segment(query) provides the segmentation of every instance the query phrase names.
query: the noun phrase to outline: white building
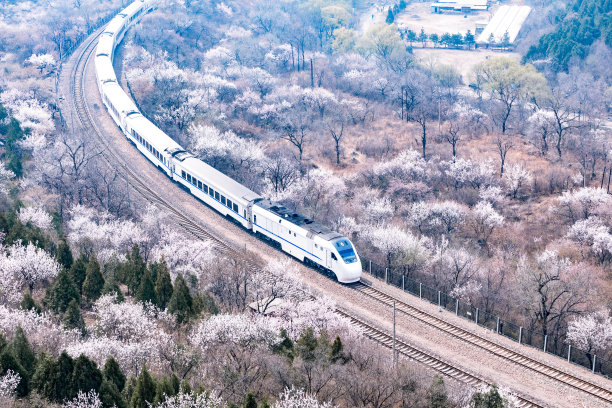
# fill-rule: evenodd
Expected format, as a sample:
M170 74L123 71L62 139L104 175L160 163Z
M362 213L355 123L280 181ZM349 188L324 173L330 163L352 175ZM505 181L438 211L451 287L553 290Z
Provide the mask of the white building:
M507 32L507 39L509 44L513 44L519 33L521 28L531 11L531 7L525 6L510 6L504 5L499 8L477 39L477 43L482 44L497 43L501 43Z
M488 10L489 6L489 0L439 0L431 4L431 9L432 13L441 13L445 11L457 11L461 12L466 13L473 11Z

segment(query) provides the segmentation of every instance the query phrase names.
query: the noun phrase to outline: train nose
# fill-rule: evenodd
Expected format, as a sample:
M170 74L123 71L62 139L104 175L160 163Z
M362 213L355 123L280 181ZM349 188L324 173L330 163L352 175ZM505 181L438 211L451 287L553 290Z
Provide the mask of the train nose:
M354 262L349 264L345 264L343 269L341 279L339 276L339 282L344 283L352 283L357 282L360 280L362 272L361 262Z

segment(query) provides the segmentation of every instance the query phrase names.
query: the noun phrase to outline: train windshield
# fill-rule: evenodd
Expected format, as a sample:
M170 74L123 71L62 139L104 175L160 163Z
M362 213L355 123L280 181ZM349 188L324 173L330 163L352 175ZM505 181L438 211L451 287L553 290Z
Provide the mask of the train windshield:
M357 261L357 257L353 248L350 242L346 238L341 238L334 243L335 247L345 263L349 264Z

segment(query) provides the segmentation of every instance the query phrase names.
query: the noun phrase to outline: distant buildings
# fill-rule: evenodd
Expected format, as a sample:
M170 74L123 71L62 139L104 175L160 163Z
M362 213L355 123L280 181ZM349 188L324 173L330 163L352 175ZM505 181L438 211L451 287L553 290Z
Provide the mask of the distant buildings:
M440 0L431 4L431 9L433 13L442 13L445 11L458 11L464 13L468 13L473 11L477 11L488 10L490 1L488 0Z

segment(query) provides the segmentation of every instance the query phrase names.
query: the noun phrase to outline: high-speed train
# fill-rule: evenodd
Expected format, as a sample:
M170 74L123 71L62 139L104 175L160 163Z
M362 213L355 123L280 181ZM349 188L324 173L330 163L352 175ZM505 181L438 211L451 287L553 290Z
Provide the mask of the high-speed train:
M284 251L301 261L333 272L340 283L359 282L362 272L360 259L352 243L344 236L304 216L290 210L281 204L266 199L192 155L140 113L135 104L119 85L113 67L113 57L116 46L123 38L128 28L142 16L155 8L155 0L136 0L123 10L109 22L100 36L95 53L96 80L103 102L112 118L130 142L155 166L175 182L180 184L193 195L220 213L268 240L272 241Z

